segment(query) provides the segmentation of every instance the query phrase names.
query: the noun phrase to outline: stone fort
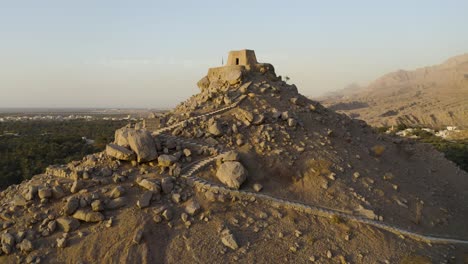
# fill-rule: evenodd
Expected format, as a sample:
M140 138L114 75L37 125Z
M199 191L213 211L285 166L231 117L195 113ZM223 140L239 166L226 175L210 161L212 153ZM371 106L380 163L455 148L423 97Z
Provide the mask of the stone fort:
M230 51L228 56L227 65L227 66L238 65L247 66L254 65L258 64L255 54L254 50L250 50L244 49L245 50L234 51Z

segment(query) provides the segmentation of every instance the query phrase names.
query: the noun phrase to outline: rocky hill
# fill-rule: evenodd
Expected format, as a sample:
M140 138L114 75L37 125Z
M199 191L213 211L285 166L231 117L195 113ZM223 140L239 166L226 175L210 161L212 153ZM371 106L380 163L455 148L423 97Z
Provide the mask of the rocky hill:
M468 174L458 168L430 146L374 133L366 123L338 114L299 94L295 86L287 84L277 77L272 65L253 62L243 65L236 64L213 69L198 83L201 91L168 113L158 121L159 127L150 132L141 124L117 130L115 140L105 151L68 164L49 167L46 172L0 193L0 216L2 223L0 263L11 263L298 263L460 263L466 260L468 251L468 180Z
M402 70L388 74L376 80L367 87L353 87L332 93L319 99L325 106L355 118L362 119L374 126L388 126L398 124L405 124L410 126L419 125L437 128L448 126L468 127L468 53L460 56L454 57L439 65L421 68L413 71Z

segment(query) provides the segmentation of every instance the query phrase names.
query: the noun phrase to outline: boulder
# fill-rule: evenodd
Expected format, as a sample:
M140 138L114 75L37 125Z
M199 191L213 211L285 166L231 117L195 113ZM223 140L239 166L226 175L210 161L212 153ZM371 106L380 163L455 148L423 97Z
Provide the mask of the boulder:
M129 161L134 160L136 159L134 152L124 147L114 144L111 143L106 146L106 154L111 157L113 157L119 160Z
M243 94L246 94L248 91L248 89L252 83L252 81L248 81L250 82L247 82L243 84L241 84L243 85L239 87L239 91Z
M231 248L233 250L237 250L239 247L237 242L233 234L227 229L226 229L222 231L221 236L221 240L223 244L227 247Z
M57 226L57 222L54 220L50 221L47 225L47 227L50 232L54 232L55 231Z
M252 123L255 125L261 125L265 120L265 116L263 114L260 114L256 115Z
M241 184L246 180L248 173L247 171L241 163L236 161L229 161L221 164L218 169L216 175L219 180L224 184L231 188L238 189L239 189Z
M143 193L137 201L137 206L141 209L148 207L150 205L153 194L153 192L149 191L147 191Z
M211 92L215 92L221 90L223 88L225 81L220 79L210 79L210 83L208 89Z
M61 237L63 238L57 238L56 243L58 248L65 248L66 246L66 241L67 241L65 237Z
M33 246L31 241L27 239L24 239L22 242L17 245L20 251L24 253L27 253L32 251L33 250Z
M257 183L253 185L253 188L256 192L260 192L263 188L263 186L261 184Z
M168 167L172 165L173 163L177 161L177 159L176 157L172 155L168 155L164 154L165 155L160 155L158 158L158 165L164 167Z
M143 229L138 229L135 233L133 237L132 242L138 244L140 243L143 237Z
M183 151L183 152L186 157L190 157L192 154L191 150L187 148L186 147Z
M120 197L124 195L125 193L126 192L124 187L122 186L118 186L116 187L112 190L110 194L110 198L112 198L112 199Z
M75 180L72 185L70 189L71 193L76 193L81 190L84 186L83 182L79 180Z
M72 214L78 209L79 205L79 199L75 198L77 197L72 197L68 199L68 200L63 208L63 212L67 215L71 215Z
M232 161L238 161L240 160L240 156L238 152L233 150L231 150L222 155L222 157L221 157L223 162Z
M218 122L214 121L216 122L213 122L209 125L208 130L209 133L215 136L220 136L224 133L223 132Z
M190 215L194 215L198 213L201 209L200 205L196 200L192 199L188 201L187 200L185 208L185 212Z
M182 198L180 194L181 193L175 193L173 194L172 194L171 198L173 202L178 203L180 203Z
M296 120L292 118L288 118L288 126L291 127L295 127L297 123L297 122Z
M29 201L34 199L34 198L38 191L38 187L36 186L28 186L28 190L26 194L24 195L25 199Z
M25 198L21 195L16 195L11 202L12 205L17 206L26 206L28 204Z
M173 217L173 213L171 209L169 208L167 209L166 209L162 212L162 216L167 220L170 221Z
M238 109L238 111L239 112L235 113L236 120L237 119L245 124L244 125L248 126L252 123L254 119L254 115L250 112L242 109Z
M138 163L139 162L146 162L154 160L157 158L157 153L156 146L154 140L151 135L151 133L145 130L138 130L127 128L123 128L116 131L115 136L115 144L124 147L130 147L131 150L136 153Z
M129 147L130 146L128 141L129 133L132 129L128 128L120 128L122 129L117 129L115 132L115 138L114 143L119 146L125 147Z
M77 229L80 225L79 221L73 218L69 217L61 217L63 218L58 218L57 221L58 224L62 229L65 233L71 232Z
M282 112L275 110L273 111L272 112L272 117L275 119L277 119L281 117L282 116Z
M39 198L42 199L46 199L52 197L52 193L51 189L47 187L42 187L44 188L39 188L38 193Z
M122 207L126 205L127 203L127 199L124 197L121 197L114 199L108 202L106 206L106 208L111 209L117 209Z
M161 180L161 184L162 190L165 194L169 194L173 189L174 185L173 178L169 177L166 177Z
M93 211L91 212L83 210L79 209L81 210L77 210L73 215L73 218L86 222L99 222L104 220L104 216L102 213Z
M91 205L93 211L103 211L104 209L104 203L100 200L96 200L92 202Z
M155 160L157 156L156 146L150 132L142 130L134 130L129 134L128 141L131 149L136 153L138 162L145 162Z
M139 186L140 186L148 190L155 192L160 192L160 188L158 184L155 182L148 179L142 179L141 181L137 182Z
M100 175L103 177L109 177L113 175L113 170L107 167L105 167L100 170Z
M58 199L59 199L65 196L65 193L63 189L60 185L59 185L52 187L52 194L53 198Z
M1 241L2 251L6 254L10 254L13 249L13 248L15 245L15 239L13 235L8 233L3 233L1 236Z

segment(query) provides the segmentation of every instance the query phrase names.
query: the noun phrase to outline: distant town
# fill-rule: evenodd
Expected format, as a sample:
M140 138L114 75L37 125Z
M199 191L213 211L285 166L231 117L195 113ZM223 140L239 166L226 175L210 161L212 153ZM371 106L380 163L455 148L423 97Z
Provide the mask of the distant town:
M56 121L79 120L100 120L121 121L126 120L133 121L138 121L144 119L141 117L134 117L130 115L124 116L111 116L89 115L78 115L72 114L70 115L18 115L4 116L0 117L0 122L15 121Z
M19 108L15 109L0 109L0 122L19 121L59 121L82 120L95 120L118 121L140 121L152 114L165 112L165 110L161 109L82 109L75 108L63 109L45 109L37 108L23 109Z

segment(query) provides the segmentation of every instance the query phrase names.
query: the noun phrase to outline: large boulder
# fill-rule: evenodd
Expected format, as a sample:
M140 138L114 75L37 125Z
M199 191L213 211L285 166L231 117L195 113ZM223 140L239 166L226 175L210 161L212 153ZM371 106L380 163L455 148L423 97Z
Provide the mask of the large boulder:
M123 160L128 161L135 160L135 153L128 149L124 147L111 143L106 146L106 154L119 160Z
M138 163L139 162L146 162L154 160L157 158L157 153L156 146L154 140L151 135L151 133L145 130L138 130L127 128L118 129L115 133L115 144L124 147L128 147L136 153Z
M239 189L242 183L246 180L248 173L247 171L241 163L237 161L229 161L221 164L217 171L216 175L219 180L224 184L231 188L238 189Z

